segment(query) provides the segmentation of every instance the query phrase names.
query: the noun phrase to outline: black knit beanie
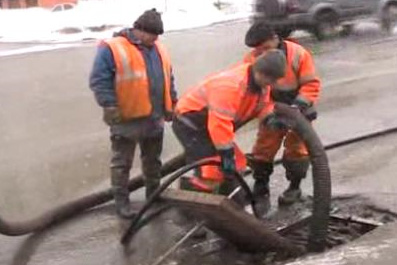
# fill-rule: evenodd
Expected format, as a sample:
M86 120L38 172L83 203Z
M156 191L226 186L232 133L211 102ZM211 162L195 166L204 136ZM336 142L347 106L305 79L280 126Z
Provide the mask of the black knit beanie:
M275 49L274 50L270 50L264 54L258 57L253 65L254 72L255 71L256 71L273 78L278 79L284 76L286 71L286 58L283 52L279 50Z
M160 35L164 33L163 24L161 17L161 13L157 12L155 8L154 8L144 12L134 23L133 26L136 29L138 29L151 34Z
M246 34L245 39L245 44L249 47L253 48L259 45L263 42L271 39L275 36L276 32L275 31L271 26L266 23L262 21L263 22L255 22L249 29Z

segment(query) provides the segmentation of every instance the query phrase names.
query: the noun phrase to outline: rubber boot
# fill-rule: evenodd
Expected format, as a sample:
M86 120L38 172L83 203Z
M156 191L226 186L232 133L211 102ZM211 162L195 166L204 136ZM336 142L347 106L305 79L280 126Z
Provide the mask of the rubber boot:
M128 180L129 174L122 169L111 169L111 179L112 191L115 201L116 212L119 217L125 219L131 219L135 213L131 207L130 203L128 187Z
M305 178L309 167L310 162L307 158L302 160L294 161L287 160L282 162L286 170L286 177L290 182L289 187L284 191L282 195L279 196L278 201L280 206L286 206L291 205L297 202L301 199L302 193L300 186L301 181Z
M225 178L223 182L221 184L219 188L218 194L228 197L231 193L235 191L240 185L237 179L233 178ZM247 204L246 196L245 195L245 191L241 188L231 199L239 205L243 207Z
M253 177L255 181L253 189L253 194L255 198L259 199L269 197L270 190L269 189L269 183L270 177L273 172L273 164L274 163L261 161L256 159L249 155L248 159L248 163L251 168L252 168L253 172Z

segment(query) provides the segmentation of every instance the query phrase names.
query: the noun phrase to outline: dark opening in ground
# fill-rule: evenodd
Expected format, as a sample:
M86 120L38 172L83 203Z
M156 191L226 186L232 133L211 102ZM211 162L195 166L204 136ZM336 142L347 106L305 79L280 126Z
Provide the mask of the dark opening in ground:
M348 243L375 229L382 224L376 221L353 216L333 215L330 218L328 233L326 240L326 251L334 247ZM310 218L308 217L279 230L279 234L287 238L297 245L306 246L307 242L308 242ZM267 261L270 262L281 261L289 258L282 254L268 253Z
M382 225L397 220L397 214L378 208L365 199L360 197L345 197L332 200L332 213L329 225L329 233L327 239L327 251L332 248L351 242ZM169 259L167 264L206 264L251 265L255 264L266 265L284 264L292 260L290 257L283 256L283 254L269 253L261 253L255 254L243 253L227 242L214 235L204 240L192 240L183 247L178 250L173 257ZM264 221L270 224L282 235L297 244L302 245L306 245L308 236L309 215L311 207L311 201L308 199L290 208L283 209L279 209L270 214Z

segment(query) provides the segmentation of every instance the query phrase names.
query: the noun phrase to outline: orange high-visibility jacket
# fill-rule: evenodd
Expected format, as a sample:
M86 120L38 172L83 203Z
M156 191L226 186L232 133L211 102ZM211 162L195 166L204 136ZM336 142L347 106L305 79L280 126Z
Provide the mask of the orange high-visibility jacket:
M316 76L314 63L311 54L299 44L289 41L284 40L283 43L286 48L287 65L286 74L283 78L279 79L274 87L274 94L277 94L278 92L291 94L310 105L317 102L319 97L321 84L320 83L320 79ZM243 60L245 63L254 62L256 57L260 55L254 49L245 56ZM277 98L275 98L276 102Z
M241 64L223 72L218 73L209 77L199 85L189 90L178 102L176 108L177 115L182 115L185 113L208 111L207 129L211 139L216 149L221 150L233 147L234 133L234 129L236 125L245 123L245 122L257 117L263 117L273 110L274 106L270 99L270 88L263 89L261 93L254 93L248 90L249 64Z
M118 104L124 120L147 117L151 115L152 111L152 107L150 95L150 83L147 74L145 61L142 54L136 46L131 44L126 38L120 36L107 40L106 41L112 52L116 66L115 85ZM164 104L166 112L172 112L171 85L171 64L169 54L160 42L156 42L155 46L160 55L163 67L165 85L164 83Z

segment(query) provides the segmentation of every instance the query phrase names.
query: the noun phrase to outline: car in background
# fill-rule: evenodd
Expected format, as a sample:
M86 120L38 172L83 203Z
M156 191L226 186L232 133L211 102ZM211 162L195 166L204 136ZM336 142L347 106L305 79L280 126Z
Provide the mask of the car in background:
M355 22L360 19L375 18L381 25L384 30L391 32L397 20L397 0L256 0L255 5L255 13L253 17L253 21L265 21L273 26L281 37L287 37L295 30L306 30L314 34L320 41L336 34L342 25L342 33L349 34Z
M59 12L71 10L75 8L76 6L75 4L71 3L60 3L62 4L58 4L54 6L51 10L51 12Z

